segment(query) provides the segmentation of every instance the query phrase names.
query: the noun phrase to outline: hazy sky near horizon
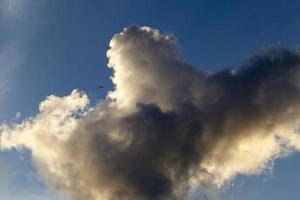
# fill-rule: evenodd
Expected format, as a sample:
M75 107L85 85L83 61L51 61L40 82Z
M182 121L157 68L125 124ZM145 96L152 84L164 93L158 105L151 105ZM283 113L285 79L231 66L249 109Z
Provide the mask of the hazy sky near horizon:
M230 0L226 1L208 0L193 1L125 0L90 1L70 0L61 1L31 0L0 0L0 123L5 121L16 122L37 113L39 103L47 96L53 94L60 96L68 94L75 88L85 91L90 97L93 103L105 96L107 91L113 87L110 80L111 70L106 67L107 63L106 51L110 40L115 33L121 32L123 28L131 24L146 25L175 35L185 59L195 66L210 71L214 71L227 67L238 67L252 54L269 45L280 43L289 48L296 48L300 41L300 2L296 0L260 0L246 1ZM295 200L299 199L299 188L300 174L298 168L300 164L300 155L296 153L289 157L278 160L274 163L273 169L260 176L247 177L239 176L224 192L224 199L233 200L280 200L284 199ZM4 200L41 200L68 199L62 194L58 194L43 183L37 175L28 151L0 152L1 173L0 178L0 198ZM97 90L98 85L105 85L102 91Z

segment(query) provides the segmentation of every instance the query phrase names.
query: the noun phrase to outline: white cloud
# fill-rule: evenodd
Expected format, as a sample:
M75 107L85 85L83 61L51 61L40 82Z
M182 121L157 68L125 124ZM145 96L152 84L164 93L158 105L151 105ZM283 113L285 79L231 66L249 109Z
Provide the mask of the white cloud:
M15 119L20 119L21 115L21 112L17 112L15 116L17 118Z
M29 148L40 175L52 186L56 189L69 192L75 199L84 200L170 199L184 199L189 191L199 187L205 188L210 186L221 187L225 182L233 179L237 174L258 175L268 168L273 160L300 148L300 136L294 133L294 126L298 123L300 111L300 91L297 77L300 69L300 56L298 52L277 48L257 55L247 64L232 74L231 69L211 74L197 70L185 62L177 49L175 38L151 28L132 26L115 35L111 41L108 53L109 65L114 71L112 80L116 88L109 93L107 98L91 109L86 93L75 90L69 95L62 97L51 95L39 105L39 114L18 124L2 124L0 128L0 145L2 150Z

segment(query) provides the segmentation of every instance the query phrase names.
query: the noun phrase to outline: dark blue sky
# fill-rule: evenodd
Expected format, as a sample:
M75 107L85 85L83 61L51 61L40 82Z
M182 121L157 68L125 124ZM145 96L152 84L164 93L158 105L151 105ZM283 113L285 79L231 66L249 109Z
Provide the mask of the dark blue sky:
M72 89L76 88L86 91L94 101L103 97L112 86L109 77L112 73L106 66L107 62L106 53L110 39L115 34L130 24L147 25L175 35L178 39L179 45L186 60L195 66L209 71L213 71L227 67L237 67L255 52L272 44L281 43L288 48L295 48L300 41L300 0L255 0L249 1L227 0L222 1L212 0L187 1L151 0L91 0L87 1L71 0L58 1L8 0L0 0L0 98L0 121L13 121L16 113L21 112L21 119L37 112L39 102L50 94L63 95L68 94ZM280 200L285 199L296 200L299 195L297 184L300 180L300 174L295 166L300 166L300 155L295 155L291 158L281 160L275 163L274 172L270 175L249 178L239 177L226 199L261 200ZM15 171L21 170L16 165L23 165L21 172L35 172L25 151L25 161L20 161L17 152L1 154L2 163L10 168L11 176L1 182L0 191L7 199L18 199L17 194L13 194L4 188L14 187L16 191L24 190L27 195L43 196L44 186L35 178L28 180L21 175L14 175ZM106 85L102 93L95 89L100 84ZM18 158L13 158L17 154Z

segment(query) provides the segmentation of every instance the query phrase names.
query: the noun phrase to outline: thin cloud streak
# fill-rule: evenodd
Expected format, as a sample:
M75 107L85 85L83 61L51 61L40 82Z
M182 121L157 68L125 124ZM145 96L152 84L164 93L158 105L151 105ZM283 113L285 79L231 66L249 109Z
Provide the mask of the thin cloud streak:
M4 98L10 98L5 96L13 86L13 75L24 62L27 56L28 51L25 47L27 46L27 41L30 36L31 38L33 28L29 33L22 29L23 25L30 25L34 24L36 20L32 17L32 13L35 13L36 6L32 8L32 0L4 0L0 2L0 19L3 26L2 31L6 33L7 37L2 40L4 41L0 45L0 82L1 86L0 95L0 101ZM0 104L0 108L5 105Z
M13 74L22 63L25 58L25 54L20 52L20 46L18 41L14 41L3 47L0 51L0 102L5 96L5 95L9 90L11 86L11 83Z

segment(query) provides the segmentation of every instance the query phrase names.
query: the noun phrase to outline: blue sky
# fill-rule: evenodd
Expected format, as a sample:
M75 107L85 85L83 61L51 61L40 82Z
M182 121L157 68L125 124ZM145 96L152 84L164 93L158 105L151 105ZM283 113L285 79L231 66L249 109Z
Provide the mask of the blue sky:
M112 86L109 77L112 73L106 66L107 62L106 53L111 37L130 24L146 25L174 34L177 38L182 52L187 61L195 66L212 72L225 67L237 67L247 59L253 53L271 44L280 43L287 47L292 48L296 47L300 40L300 2L296 0L266 0L240 1L234 0L222 1L212 0L186 1L132 0L90 1L68 0L62 1L0 0L0 122L7 121L11 122L21 120L16 118L16 113L21 112L21 119L36 114L40 101L50 94L61 95L66 95L75 88L86 91L93 101L102 98ZM290 157L276 161L272 171L257 177L238 177L225 193L225 199L240 200L278 200L285 199L294 200L298 199L300 175L298 169L300 157L297 153ZM52 190L47 188L39 179L31 162L29 152L13 152L0 153L0 157L3 174L0 178L0 198L6 200L36 199L41 200L61 198ZM100 83L106 87L101 93L95 89Z

